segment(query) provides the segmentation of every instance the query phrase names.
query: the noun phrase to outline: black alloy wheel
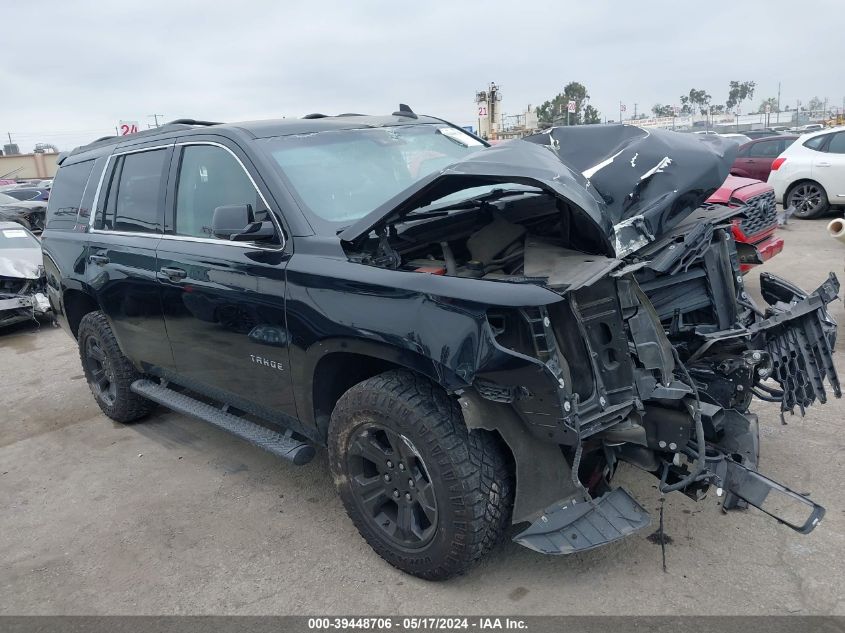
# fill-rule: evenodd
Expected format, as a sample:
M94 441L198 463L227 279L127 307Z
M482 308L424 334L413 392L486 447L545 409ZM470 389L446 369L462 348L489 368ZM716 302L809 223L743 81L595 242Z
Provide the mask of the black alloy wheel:
M435 534L438 518L437 505L433 488L427 468L417 449L407 437L378 424L370 423L358 427L350 439L347 454L347 472L351 482L353 494L364 518L372 528L379 531L394 544L404 549L415 549L425 546Z
M110 407L114 405L117 395L117 390L113 370L100 343L95 336L88 336L85 341L84 356L85 369L90 376L89 383L95 397Z

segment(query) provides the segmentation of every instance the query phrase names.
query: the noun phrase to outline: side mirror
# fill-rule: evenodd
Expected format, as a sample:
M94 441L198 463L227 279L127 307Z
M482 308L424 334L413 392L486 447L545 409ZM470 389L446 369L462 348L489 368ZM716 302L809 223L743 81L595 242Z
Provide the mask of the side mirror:
M255 221L252 206L245 203L245 205L228 205L215 208L212 220L212 234L216 237L233 241L261 241L271 239L276 235L275 227L271 221Z
M243 228L241 232L231 236L229 240L236 241L261 241L270 239L275 236L275 227L271 221L264 221L260 222L254 222Z
M221 206L214 209L212 221L212 234L216 237L224 239L231 239L232 236L242 232L253 221L253 213L251 205L246 204L242 205L231 205Z

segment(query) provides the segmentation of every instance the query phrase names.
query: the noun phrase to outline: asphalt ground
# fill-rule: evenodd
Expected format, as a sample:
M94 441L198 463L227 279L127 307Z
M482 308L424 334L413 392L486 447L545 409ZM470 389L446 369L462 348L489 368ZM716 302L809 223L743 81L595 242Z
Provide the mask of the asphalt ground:
M827 517L811 535L799 535L754 509L724 515L714 495L697 504L676 492L665 503L666 571L662 569L660 548L648 529L607 547L569 557L546 557L508 542L466 575L441 584L417 580L385 564L360 538L335 495L324 450L308 465L296 468L198 421L160 409L144 423L120 426L101 415L83 378L74 340L48 325L21 324L0 333L0 614L394 614L845 614L845 441L843 437L844 401L833 400L781 425L777 404L756 403L762 426L761 471L826 506ZM793 221L780 232L787 244L783 253L759 268L785 276L812 290L832 271L843 272L845 246L826 236L825 221ZM660 500L652 477L624 464L616 482L629 488L656 519ZM842 302L835 302L830 311L840 323L845 322ZM843 336L839 335L837 364L843 372ZM748 276L752 291L756 286L756 271Z

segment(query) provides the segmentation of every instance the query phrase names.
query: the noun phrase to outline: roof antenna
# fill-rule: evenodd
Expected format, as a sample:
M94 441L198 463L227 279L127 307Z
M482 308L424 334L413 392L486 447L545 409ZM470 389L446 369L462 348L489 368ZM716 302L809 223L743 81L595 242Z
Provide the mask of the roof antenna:
M417 119L418 117L407 104L399 103L399 111L393 112L393 116L400 116L410 118Z

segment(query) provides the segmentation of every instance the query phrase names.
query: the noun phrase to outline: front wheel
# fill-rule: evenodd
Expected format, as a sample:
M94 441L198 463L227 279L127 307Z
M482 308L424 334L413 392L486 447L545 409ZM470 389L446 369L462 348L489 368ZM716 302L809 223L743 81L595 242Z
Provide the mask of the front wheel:
M427 580L442 580L463 572L499 542L509 526L513 497L513 479L508 454L496 436L483 430L467 430L457 403L432 383L407 371L391 371L359 383L342 396L332 415L329 433L329 458L334 479L347 512L364 539L386 561L405 572Z
M131 391L130 384L142 376L121 351L105 315L98 310L85 315L80 322L77 336L82 367L85 377L98 405L109 418L122 423L132 422L148 414L155 407L154 403Z
M808 181L799 183L791 188L787 196L787 207L792 206L795 210L794 215L799 218L804 219L812 219L820 216L829 210L829 202L826 193L822 187L818 183Z

